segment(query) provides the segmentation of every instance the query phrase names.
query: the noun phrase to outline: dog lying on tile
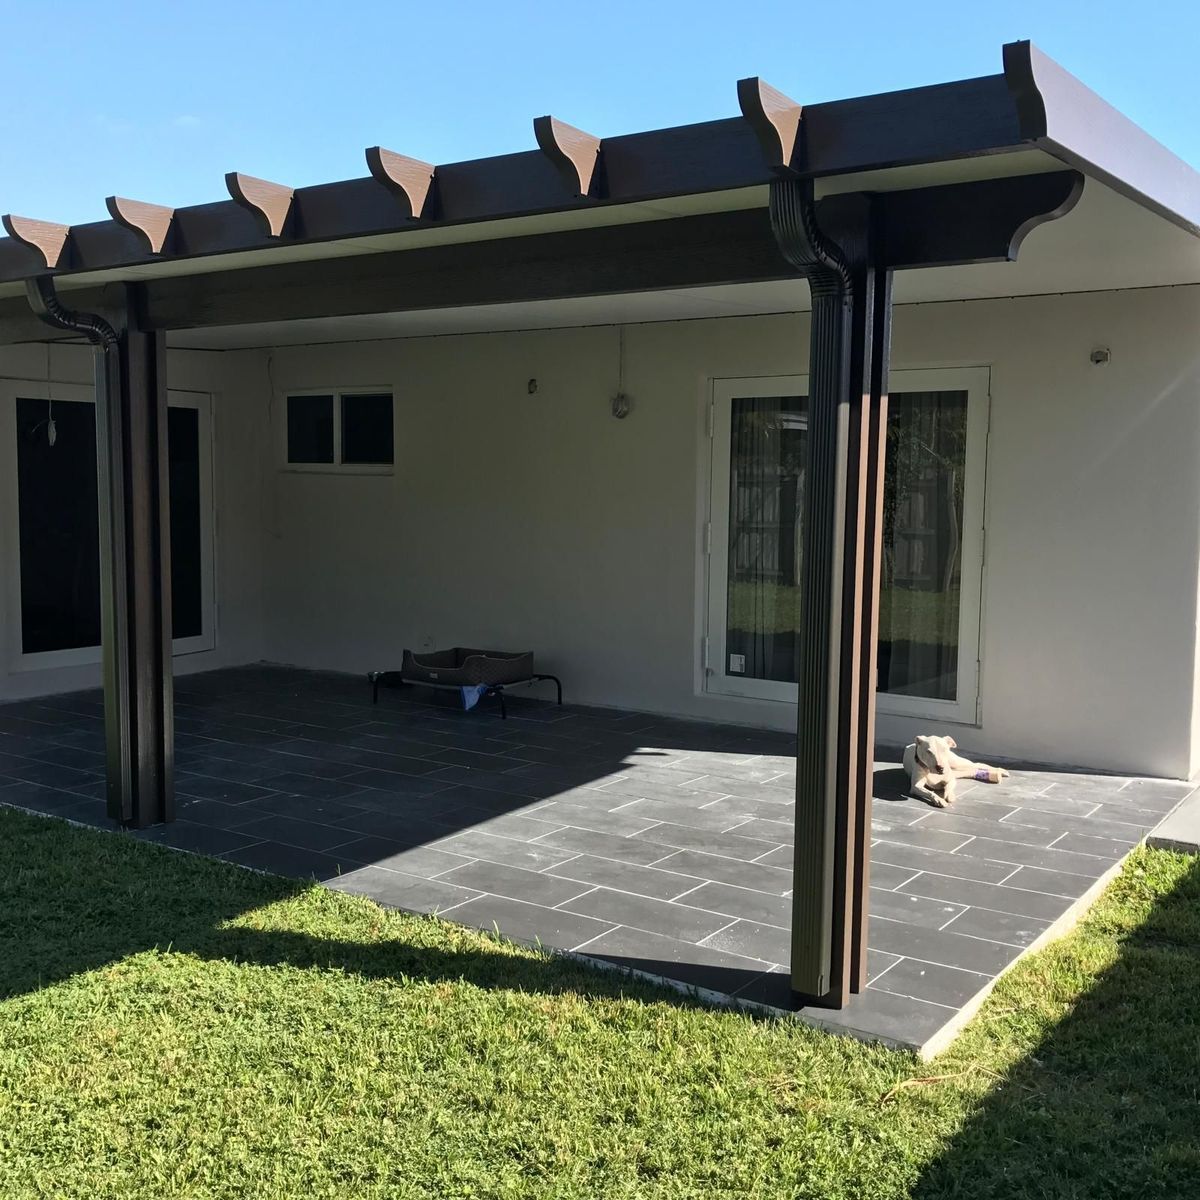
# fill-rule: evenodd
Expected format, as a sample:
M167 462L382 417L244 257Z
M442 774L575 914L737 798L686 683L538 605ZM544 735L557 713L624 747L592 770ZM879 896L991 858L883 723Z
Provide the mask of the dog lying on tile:
M955 754L956 742L950 736L920 735L904 751L903 764L910 780L909 794L940 808L950 806L956 799L957 779L966 778L996 784L1009 775L1008 771L981 763L972 762Z

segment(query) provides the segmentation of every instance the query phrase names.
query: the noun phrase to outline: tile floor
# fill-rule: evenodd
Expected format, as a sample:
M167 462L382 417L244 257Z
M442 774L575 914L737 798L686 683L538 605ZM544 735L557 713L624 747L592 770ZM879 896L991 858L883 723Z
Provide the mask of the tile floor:
M679 721L644 714L513 699L508 722L489 704L465 714L445 694L418 689L386 692L376 708L361 678L253 666L193 676L177 681L178 821L133 836L276 873L306 877L407 910L427 912L751 1004L791 1008L786 969L789 939L794 764L788 735ZM949 1041L999 974L1027 948L1052 935L1094 895L1118 862L1193 789L1167 781L1018 769L1003 785L965 784L953 811L937 811L904 796L903 772L883 762L875 772L869 987L843 1011L803 1010L801 1015L829 1027L930 1053ZM94 692L0 706L0 802L104 827L101 698Z

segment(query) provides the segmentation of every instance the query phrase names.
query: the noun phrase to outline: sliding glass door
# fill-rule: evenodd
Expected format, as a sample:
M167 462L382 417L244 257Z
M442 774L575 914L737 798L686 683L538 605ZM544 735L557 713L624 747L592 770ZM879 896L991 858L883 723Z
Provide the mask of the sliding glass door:
M977 655L982 549L982 504L986 430L987 370L896 371L891 378L884 499L878 689L881 709L974 721L977 701ZM803 514L807 445L806 378L720 380L714 384L706 688L711 692L782 701L795 701L800 607L803 584Z
M0 461L6 462L4 508L9 517L0 549L5 561L11 666L18 670L98 662L100 635L100 588L95 405L88 387L0 381ZM172 614L175 654L210 650L215 644L213 589L211 416L209 396L192 393L170 393L168 416Z

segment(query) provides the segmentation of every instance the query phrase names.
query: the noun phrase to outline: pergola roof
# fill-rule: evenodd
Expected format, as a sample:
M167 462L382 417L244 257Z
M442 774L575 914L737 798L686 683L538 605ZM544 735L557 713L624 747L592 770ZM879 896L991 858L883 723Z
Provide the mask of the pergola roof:
M765 219L767 185L780 175L818 180L818 195L851 190L910 194L891 206L896 213L930 202L955 221L972 206L972 184L1014 178L1044 189L1051 209L1070 168L1105 185L1123 204L1169 223L1176 237L1200 236L1200 175L1026 41L1004 46L1002 72L974 79L803 107L755 78L737 85L741 117L601 139L548 116L533 121L538 150L434 166L376 146L367 150L365 177L295 189L237 172L225 176L230 199L181 209L109 196L110 219L71 227L7 214L0 244L0 340L22 340L23 281L48 274L70 291L117 282L146 282L148 327L179 330L208 326L504 303L793 279L796 273L780 256ZM892 266L949 265L957 261L934 248L898 246ZM308 271L317 271L327 305L318 310L296 299ZM266 307L243 295L252 278L272 299ZM1029 177L1058 171L1063 183L1035 184ZM974 263L1016 257L1014 253L975 254ZM98 292L77 300L102 306Z
M595 137L548 116L533 122L539 150L434 166L375 146L366 151L368 176L295 189L232 171L225 177L230 200L177 209L113 196L106 201L112 219L72 227L10 215L2 218L10 237L0 240L0 283L43 274L70 275L315 242L337 241L533 215L667 199L762 186L778 173L822 177L1041 149L1066 165L1080 169L1193 233L1200 234L1200 175L1026 41L1004 47L1004 72L975 79L801 107L757 80L739 84L742 117L608 138Z

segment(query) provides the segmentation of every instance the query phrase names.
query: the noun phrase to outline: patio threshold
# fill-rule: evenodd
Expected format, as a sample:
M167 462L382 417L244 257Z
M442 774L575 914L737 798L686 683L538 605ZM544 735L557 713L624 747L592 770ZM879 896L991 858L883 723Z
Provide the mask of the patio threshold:
M800 1018L824 1028L932 1056L948 1044L996 982L1023 954L1064 933L1096 897L1130 851L1193 790L1189 783L1022 769L1001 785L966 784L955 808L940 812L903 796L904 774L894 763L877 763L874 780L868 986L842 1010L793 1008L788 971L794 772L790 735L511 697L507 723L488 710L466 713L429 694L392 693L372 707L369 686L357 677L264 666L222 670L177 680L176 705L179 820L128 836L371 897L384 905L441 917L668 985L705 1000ZM0 706L0 803L105 828L102 701L94 691Z

